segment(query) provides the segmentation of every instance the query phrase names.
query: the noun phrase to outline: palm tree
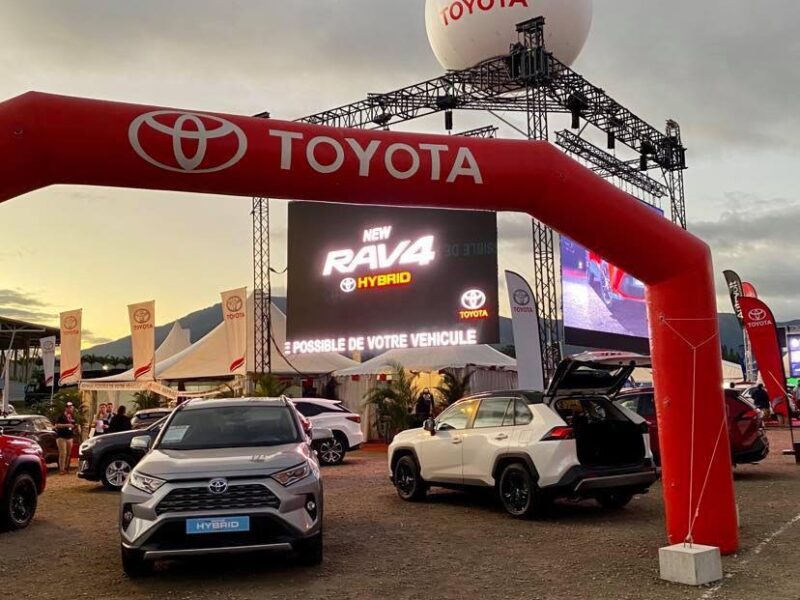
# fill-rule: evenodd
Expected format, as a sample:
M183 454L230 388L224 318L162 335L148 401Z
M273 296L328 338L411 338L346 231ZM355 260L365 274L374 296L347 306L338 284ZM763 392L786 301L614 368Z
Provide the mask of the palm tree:
M439 395L441 400L445 407L449 406L468 395L470 392L469 382L476 371L466 371L462 377L459 377L456 370L452 369L446 369L441 372L442 381L440 385L435 388Z
M365 405L372 405L376 411L376 425L384 440L388 442L393 438L395 434L408 428L410 411L418 394L418 390L415 384L416 375L410 375L401 364L393 364L392 379L388 383L381 382L365 394Z
M134 392L134 405L136 411L157 408L162 408L164 404L163 398L157 394L147 391Z
M265 397L276 398L284 395L287 390L292 386L291 382L281 381L278 377L273 374L262 374L256 378L254 390L252 396L255 397Z

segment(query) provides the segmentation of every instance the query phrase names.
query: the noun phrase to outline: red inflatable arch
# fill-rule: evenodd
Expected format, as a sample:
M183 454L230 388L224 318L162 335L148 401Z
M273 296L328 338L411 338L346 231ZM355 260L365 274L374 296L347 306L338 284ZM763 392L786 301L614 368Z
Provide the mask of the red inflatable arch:
M420 206L526 212L608 259L647 283L655 382L658 400L667 531L671 544L691 540L720 547L725 554L738 550L738 529L722 392L721 362L710 252L706 245L572 160L546 142L471 139L417 134L336 129L296 123L29 93L0 104L0 202L52 184L93 185L351 203Z

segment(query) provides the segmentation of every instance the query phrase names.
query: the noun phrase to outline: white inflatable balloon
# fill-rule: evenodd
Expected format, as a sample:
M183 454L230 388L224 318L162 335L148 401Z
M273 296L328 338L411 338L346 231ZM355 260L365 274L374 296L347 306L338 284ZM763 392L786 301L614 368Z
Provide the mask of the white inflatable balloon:
M592 20L593 0L426 0L426 23L429 40L436 57L445 69L463 69L471 67L486 59L508 54L510 45L518 40L516 24L538 16L545 16L546 46L559 60L569 65L577 58L587 40Z

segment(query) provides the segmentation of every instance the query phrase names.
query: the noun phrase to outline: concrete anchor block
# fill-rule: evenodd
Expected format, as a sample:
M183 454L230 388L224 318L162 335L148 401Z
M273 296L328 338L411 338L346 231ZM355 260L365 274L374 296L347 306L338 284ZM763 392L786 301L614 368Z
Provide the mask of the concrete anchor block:
M659 550L660 573L661 579L671 582L694 586L701 586L718 581L723 578L721 556L719 548L694 544L678 544L672 546L664 547Z

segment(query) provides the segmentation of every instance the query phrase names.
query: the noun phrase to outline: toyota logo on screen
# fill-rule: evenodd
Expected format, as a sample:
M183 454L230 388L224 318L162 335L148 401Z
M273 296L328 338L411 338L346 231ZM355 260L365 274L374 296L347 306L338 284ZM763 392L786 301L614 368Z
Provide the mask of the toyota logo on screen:
M482 308L486 305L487 297L483 291L477 289L473 289L464 293L461 298L461 303L463 308L469 310L477 310Z
M129 130L129 140L134 150L142 159L155 166L168 171L183 173L212 173L224 170L238 163L247 152L247 139L242 129L228 120L211 115L174 111L154 111L138 116L131 124Z
M341 290L346 293L351 293L356 290L357 286L357 281L353 278L346 278L341 281L340 286Z

